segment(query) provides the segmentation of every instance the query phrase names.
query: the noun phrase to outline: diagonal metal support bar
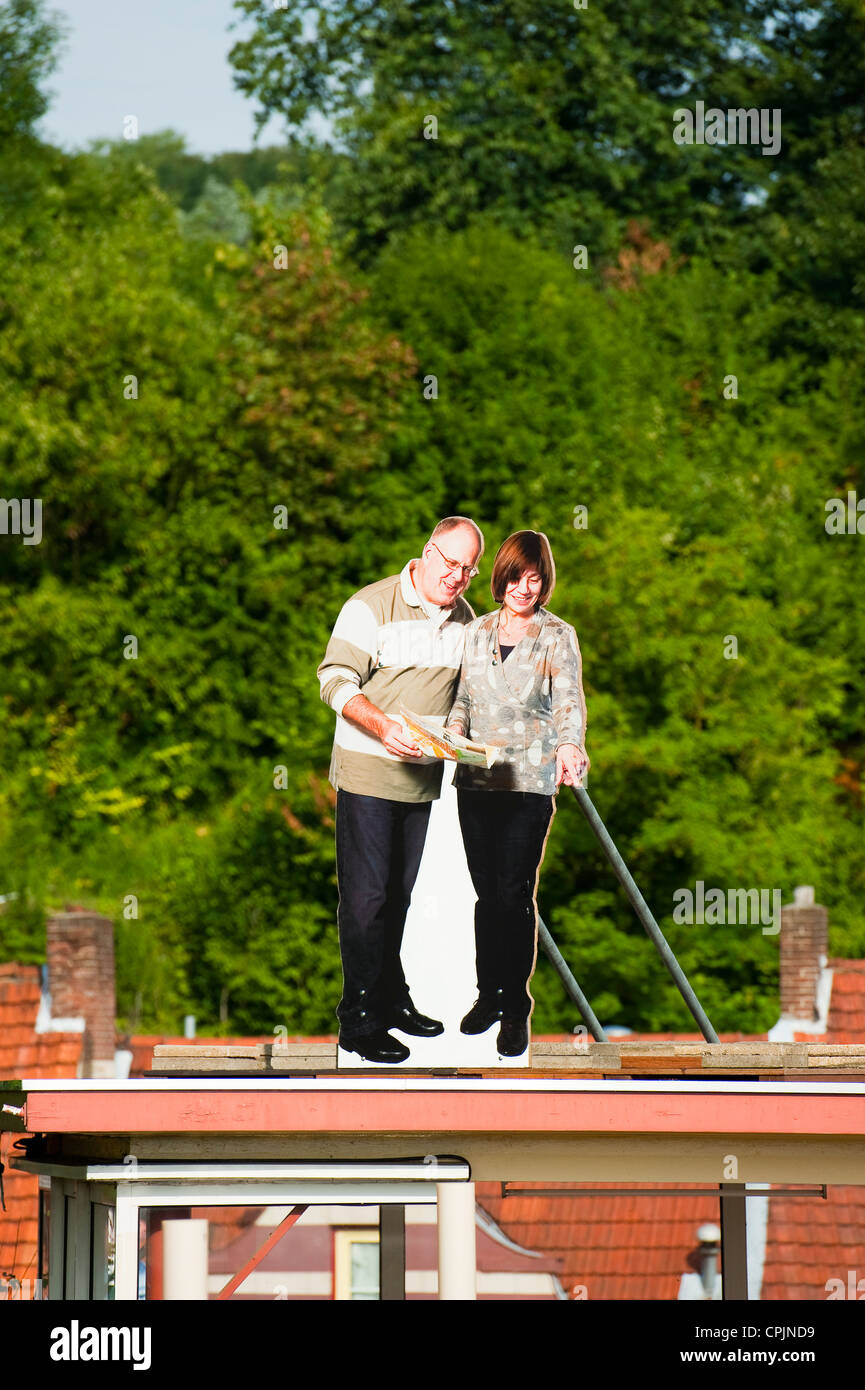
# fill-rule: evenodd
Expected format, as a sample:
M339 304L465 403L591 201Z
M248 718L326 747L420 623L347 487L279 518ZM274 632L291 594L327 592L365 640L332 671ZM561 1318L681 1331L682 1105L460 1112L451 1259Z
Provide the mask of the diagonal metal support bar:
M574 787L573 791L582 812L593 830L647 933L651 938L706 1040L718 1044L719 1039L671 949L622 858L585 789Z
M579 1010L584 1022L595 1040L601 1042L608 1041L606 1034L590 1006L587 999L565 961L542 918L538 914L538 936L539 942L560 978L569 997Z
M288 1214L247 1262L218 1293L217 1301L229 1299L233 1293L245 1280L252 1271L279 1241L289 1228L295 1224L307 1209L307 1204L294 1206Z

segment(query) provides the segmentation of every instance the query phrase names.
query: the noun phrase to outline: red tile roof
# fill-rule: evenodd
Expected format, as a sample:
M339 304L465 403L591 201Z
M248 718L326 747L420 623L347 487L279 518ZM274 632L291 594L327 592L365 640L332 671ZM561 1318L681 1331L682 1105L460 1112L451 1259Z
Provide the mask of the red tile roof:
M830 1042L847 1043L865 1043L865 961L838 959L830 959L828 965L833 971L831 998L826 1040Z
M850 1297L849 1288L865 1277L865 1192L861 1186L834 1186L827 1189L827 1198L793 1198L779 1194L770 1196L770 1211L762 1296L766 1300L825 1301L836 1286L826 1289L827 1280L842 1280L844 1298ZM857 1297L861 1298L865 1290L864 1281Z
M546 1194L554 1187L598 1186L602 1184L518 1184L538 1191L538 1197L516 1196L502 1197L499 1183L478 1183L477 1197L511 1239L530 1249L556 1254L562 1265L560 1279L569 1298L595 1300L676 1300L682 1274L691 1270L686 1257L697 1245L696 1232L701 1223L719 1221L719 1200L711 1196L662 1195L672 1184L609 1183L610 1197L552 1197ZM615 1196L617 1189L638 1186L657 1186L658 1197Z
M72 1079L77 1075L83 1037L81 1033L35 1033L35 1025L41 997L40 966L0 963L0 1079L27 1076ZM14 1143L24 1138L23 1134L4 1132L0 1136L0 1160L5 1166L3 1181L6 1211L0 1210L0 1277L35 1280L37 1271L38 1209L36 1176L9 1168Z

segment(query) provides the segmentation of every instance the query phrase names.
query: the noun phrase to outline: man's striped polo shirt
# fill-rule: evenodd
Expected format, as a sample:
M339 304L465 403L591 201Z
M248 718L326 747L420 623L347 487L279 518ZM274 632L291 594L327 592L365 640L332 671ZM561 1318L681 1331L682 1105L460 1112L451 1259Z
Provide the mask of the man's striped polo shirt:
M337 789L404 802L423 802L439 797L443 770L441 760L430 757L408 760L391 755L379 740L342 717L343 706L359 692L391 718L398 718L400 705L442 726L451 708L461 664L465 627L475 616L469 604L460 596L453 608L439 608L424 602L415 587L411 571L418 562L412 559L401 572L365 587L344 603L318 671L322 699L335 710L337 718L330 772L330 783Z

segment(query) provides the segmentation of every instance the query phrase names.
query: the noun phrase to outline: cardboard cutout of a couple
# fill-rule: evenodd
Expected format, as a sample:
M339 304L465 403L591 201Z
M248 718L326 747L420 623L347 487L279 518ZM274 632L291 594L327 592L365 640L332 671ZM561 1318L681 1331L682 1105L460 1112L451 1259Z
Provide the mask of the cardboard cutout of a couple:
M576 631L544 607L556 581L549 541L541 532L518 531L499 547L490 586L499 608L477 618L462 596L481 554L479 531L466 518L451 518L437 527L422 553L398 574L363 588L343 605L319 670L322 697L337 713L330 778L337 791L336 849L343 992L339 1005L339 1067L364 1070L376 1065L430 1068L525 1067L530 1065L531 985L537 958L537 887L560 784L583 785L588 763L583 746L586 717Z

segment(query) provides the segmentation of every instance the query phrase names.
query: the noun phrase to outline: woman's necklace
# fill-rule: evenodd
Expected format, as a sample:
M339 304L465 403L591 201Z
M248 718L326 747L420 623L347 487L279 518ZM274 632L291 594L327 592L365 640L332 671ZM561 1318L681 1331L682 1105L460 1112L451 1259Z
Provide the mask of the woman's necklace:
M533 615L525 619L510 619L515 625L518 621L521 626L509 628L507 610L503 609L499 619L499 633L500 645L503 640L505 645L515 645L525 634L531 624Z

